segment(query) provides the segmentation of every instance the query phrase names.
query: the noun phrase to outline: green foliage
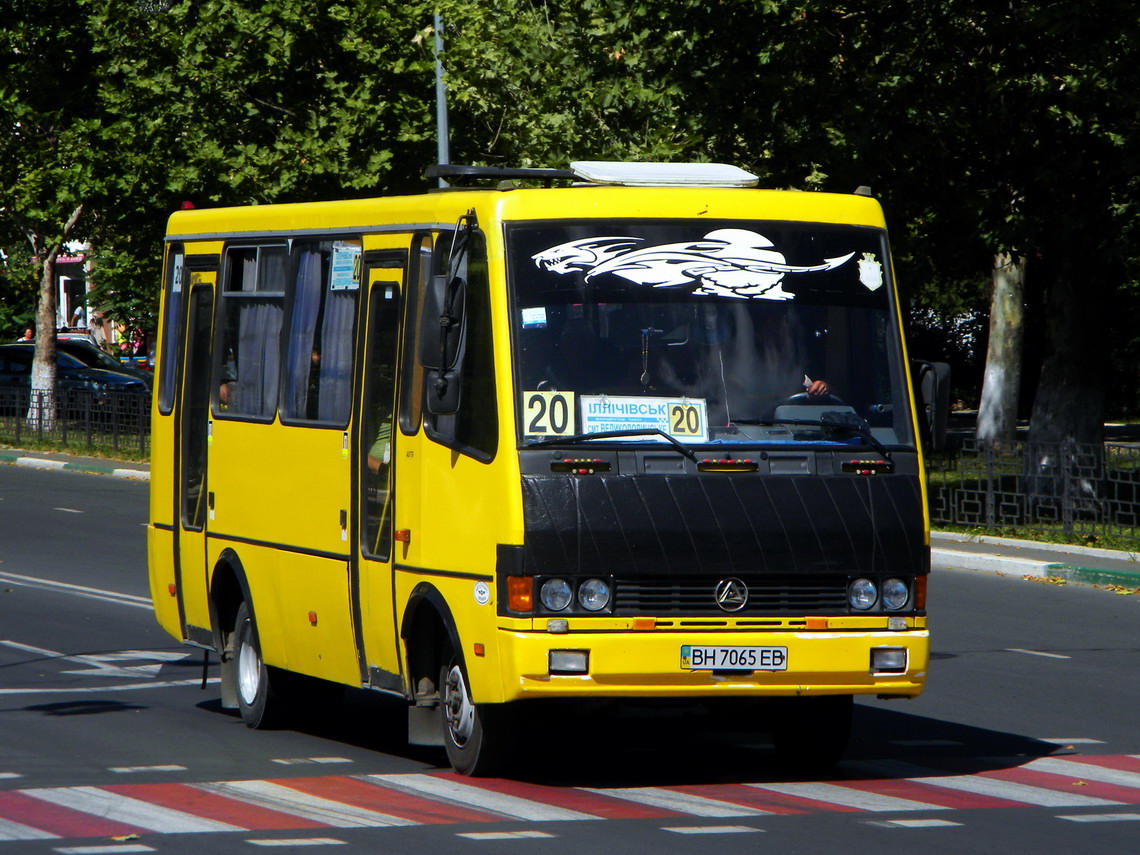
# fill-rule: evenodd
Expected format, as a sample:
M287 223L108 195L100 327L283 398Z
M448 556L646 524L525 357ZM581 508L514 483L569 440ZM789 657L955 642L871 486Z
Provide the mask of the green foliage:
M719 160L751 168L769 186L845 192L870 184L888 212L902 291L917 331L935 341L977 335L988 306L989 271L994 252L1005 249L1030 258L1028 289L1039 308L1046 282L1076 278L1110 324L1096 345L1118 343L1109 362L1124 373L1137 350L1139 140L1134 131L1140 110L1140 21L1130 0L1092 0L1076 5L1043 0L998 5L972 0L886 0L878 4L808 0L528 0L411 2L266 0L9 0L0 32L0 247L54 240L77 203L85 206L78 230L94 249L100 305L149 328L157 290L159 249L166 216L186 200L198 205L266 203L421 190L421 168L434 159L432 12L442 13L454 162L559 167L574 159ZM10 276L0 279L0 305L18 305L22 298Z

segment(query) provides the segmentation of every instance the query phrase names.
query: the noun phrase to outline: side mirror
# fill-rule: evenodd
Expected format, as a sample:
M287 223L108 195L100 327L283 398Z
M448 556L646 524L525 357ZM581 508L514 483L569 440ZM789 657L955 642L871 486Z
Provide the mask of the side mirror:
M419 360L425 369L425 404L429 412L435 415L450 415L458 411L459 403L461 366L465 343L466 327L465 305L466 283L460 277L432 276L425 294L421 319Z
M925 416L924 425L931 450L939 450L945 446L949 409L950 383L950 368L948 364L916 359L911 360L913 382L917 393L916 398L921 401Z

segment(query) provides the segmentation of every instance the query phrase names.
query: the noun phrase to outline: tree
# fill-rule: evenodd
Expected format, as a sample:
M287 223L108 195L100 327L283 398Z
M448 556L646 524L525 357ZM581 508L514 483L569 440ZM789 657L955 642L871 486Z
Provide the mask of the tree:
M99 118L90 96L93 78L90 38L82 17L74 14L73 4L60 0L15 0L7 10L0 40L0 116L0 206L7 235L22 237L39 278L36 318L36 343L31 382L33 404L28 417L54 419L54 407L49 405L55 386L56 361L54 340L56 308L54 262L66 241L73 237L88 198L99 190L100 162L91 141L98 134Z

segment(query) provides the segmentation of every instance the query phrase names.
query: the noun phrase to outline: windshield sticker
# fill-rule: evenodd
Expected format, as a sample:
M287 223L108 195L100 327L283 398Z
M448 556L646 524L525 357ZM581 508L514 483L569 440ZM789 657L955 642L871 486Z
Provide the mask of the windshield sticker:
M700 240L643 247L639 238L595 237L559 244L531 257L540 269L559 274L584 271L586 281L603 274L612 274L637 284L656 288L696 286L692 294L785 301L795 297L780 286L785 276L833 270L851 260L855 253L828 259L817 265L791 265L768 238L753 231L741 229L716 229Z
M625 430L658 430L682 442L708 442L707 406L705 399L634 396L580 395L582 433L587 434ZM635 436L629 438L636 441L644 438Z
M875 291L883 285L883 277L882 264L875 257L873 253L865 252L858 263L860 282L870 290Z
M525 412L526 435L536 437L565 436L575 434L575 393L571 391L536 391L523 392Z
M545 307L533 307L521 309L521 321L523 329L530 328L542 328L547 326L547 316Z

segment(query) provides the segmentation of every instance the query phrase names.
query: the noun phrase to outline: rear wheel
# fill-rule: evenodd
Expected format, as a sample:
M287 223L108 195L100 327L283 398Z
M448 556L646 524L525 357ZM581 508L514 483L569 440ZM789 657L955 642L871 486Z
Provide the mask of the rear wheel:
M262 660L259 639L255 623L247 603L242 602L235 617L233 639L234 672L239 709L245 724L251 728L270 728L280 720L280 704L271 681L270 670Z
M445 745L449 761L458 773L473 776L487 776L502 770L509 759L506 747L507 728L503 726L507 714L501 705L475 704L472 700L466 676L461 664L455 656L449 656L441 668L439 687L441 720Z
M778 761L785 770L809 775L828 771L843 758L849 742L853 715L853 695L780 699L773 710L771 733Z

